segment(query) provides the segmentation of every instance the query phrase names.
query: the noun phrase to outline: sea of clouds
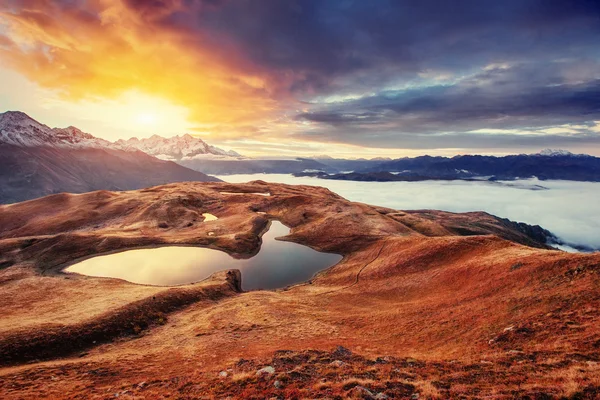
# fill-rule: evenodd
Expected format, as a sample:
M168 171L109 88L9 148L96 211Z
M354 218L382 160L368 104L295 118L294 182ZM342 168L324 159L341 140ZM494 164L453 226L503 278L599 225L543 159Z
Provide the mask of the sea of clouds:
M520 222L542 226L550 231L567 244L585 246L595 249L600 249L600 183L561 181L540 181L535 179L505 182L437 181L409 182L361 182L326 180L309 177L298 177L282 174L220 175L224 181L235 183L256 180L292 184L323 186L350 200L402 210L433 209L455 212L485 211L494 215Z

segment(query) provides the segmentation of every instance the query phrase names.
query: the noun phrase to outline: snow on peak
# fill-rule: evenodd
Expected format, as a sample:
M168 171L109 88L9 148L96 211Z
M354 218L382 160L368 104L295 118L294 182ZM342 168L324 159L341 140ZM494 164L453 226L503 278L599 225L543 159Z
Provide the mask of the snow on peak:
M242 157L236 151L228 151L209 145L202 140L187 134L175 136L170 138L165 138L155 134L149 138L141 139L134 137L128 140L119 140L113 143L103 139L97 138L92 135L72 126L65 128L51 128L36 121L23 112L17 111L8 111L0 114L0 144L4 143L24 147L44 146L78 148L101 148L131 151L141 151L158 158L177 161L183 159L199 158L205 155L221 157Z
M538 153L538 155L545 156L573 156L574 154L566 150L558 149L553 149L547 148Z
M52 128L38 122L24 113L19 111L9 111L4 113L0 114L0 143L4 143L24 147L42 146L80 148L88 147L99 148L110 148L115 149L120 147L106 140L97 138L88 133L83 132L79 129L72 126L65 128Z
M143 139L132 138L126 141L122 139L115 143L125 146L136 148L146 153L162 159L178 161L178 160L199 158L205 155L211 155L227 157L241 157L236 151L228 151L209 145L201 139L186 133L169 138L165 138L157 135L153 135L149 138Z

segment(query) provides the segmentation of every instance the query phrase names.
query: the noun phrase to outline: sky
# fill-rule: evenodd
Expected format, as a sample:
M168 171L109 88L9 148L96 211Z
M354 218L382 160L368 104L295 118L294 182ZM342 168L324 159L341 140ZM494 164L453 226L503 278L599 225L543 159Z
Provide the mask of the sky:
M432 155L532 153L545 148L560 148L600 156L600 2L593 0L416 1L384 0L3 0L0 5L0 110L21 110L48 126L74 126L108 140L191 133L213 144L248 155L364 157Z

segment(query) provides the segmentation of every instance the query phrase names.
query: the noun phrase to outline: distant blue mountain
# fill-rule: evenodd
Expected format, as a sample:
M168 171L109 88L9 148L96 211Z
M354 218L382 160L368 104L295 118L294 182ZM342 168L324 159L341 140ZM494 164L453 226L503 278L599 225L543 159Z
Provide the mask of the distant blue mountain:
M369 181L403 181L472 179L501 180L512 180L536 177L541 180L564 180L600 182L600 158L587 155L580 155L561 150L545 150L539 153L503 156L502 157L473 155L456 156L451 158L424 156L412 158L405 158L379 162L369 161L339 160L318 160L322 163L338 169L344 168L353 170L334 174L322 172L299 173L295 175L309 175L329 179Z

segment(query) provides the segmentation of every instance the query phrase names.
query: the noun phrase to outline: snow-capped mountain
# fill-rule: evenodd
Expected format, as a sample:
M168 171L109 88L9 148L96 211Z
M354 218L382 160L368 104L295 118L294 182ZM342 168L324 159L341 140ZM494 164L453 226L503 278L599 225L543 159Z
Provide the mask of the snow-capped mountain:
M128 140L120 140L112 142L96 137L77 128L72 126L65 128L51 128L36 121L23 112L17 111L8 111L0 115L0 143L5 143L22 147L31 147L40 146L66 148L98 148L129 151L140 151L163 160L174 161L211 158L238 158L243 156L234 151L227 151L208 144L202 140L188 134L166 138L156 135L146 139L132 138Z
M125 190L136 189L168 183L188 181L218 181L218 179L169 161L161 160L132 147L128 147L97 138L74 127L52 129L38 122L21 112L7 112L0 115L0 204L16 202L61 192L79 193L103 189L108 190Z
M573 156L574 154L569 151L560 149L553 149L547 148L537 153L537 155L544 156Z
M590 157L589 155L585 154L575 154L569 151L560 149L553 149L547 148L549 149L545 149L538 153L533 155L543 156L558 157Z
M156 135L143 139L139 139L135 137L128 140L120 140L114 143L121 146L135 148L161 159L175 161L199 159L215 156L218 158L229 157L243 157L235 151L227 151L208 144L201 139L192 136L188 134L180 136L178 135L170 138L166 138Z
M17 111L9 111L4 113L0 114L0 143L4 143L24 147L46 146L64 148L103 148L125 150L122 146L103 139L97 138L88 133L83 132L77 128L71 126L66 128L51 128L36 121L23 112Z

